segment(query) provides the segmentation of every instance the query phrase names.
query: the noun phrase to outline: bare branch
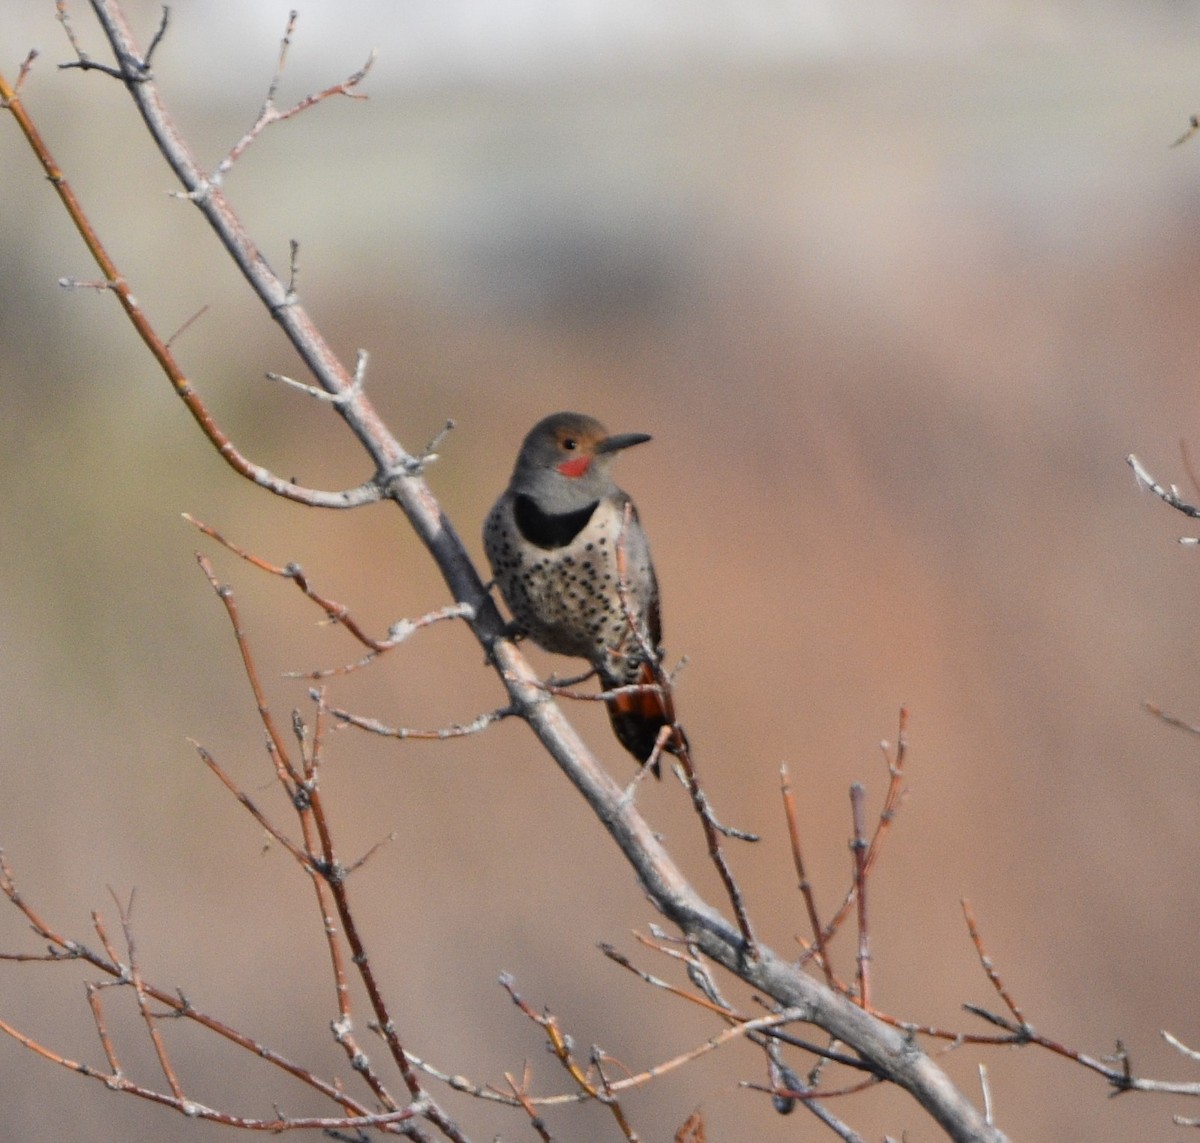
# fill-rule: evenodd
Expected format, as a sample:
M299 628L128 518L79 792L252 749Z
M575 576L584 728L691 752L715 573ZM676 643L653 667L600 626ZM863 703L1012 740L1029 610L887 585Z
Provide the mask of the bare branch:
M899 715L899 726L897 740L893 749L886 741L881 744L881 749L889 774L889 784L878 820L864 859L863 876L868 878L881 853L883 844L905 794L903 779L907 748L907 730L908 710L902 706ZM856 901L856 892L853 882L838 910L827 924L823 934L823 941L827 944L838 931ZM804 964L816 951L818 946L814 945L800 960ZM894 750L893 756L889 756L889 748Z
M1166 1042L1187 1058L1195 1062L1200 1062L1200 1051L1190 1048L1168 1031L1163 1030L1159 1033Z
M399 739L434 740L443 741L478 734L497 722L517 714L515 708L508 706L479 715L472 722L431 729L418 729L389 726L377 720L358 715L338 707L329 707L330 713L341 723L355 727L383 737Z
M31 49L23 60L19 67L18 75L11 92L14 97L18 95L39 54L36 49ZM0 109L8 109L8 99L0 99Z
M735 916L732 924L697 894L644 819L584 745L511 641L464 548L420 474L423 459L409 455L388 431L363 390L316 331L306 313L272 271L223 196L220 186L199 167L163 104L145 56L140 55L116 0L91 0L115 54L115 69L189 198L202 211L271 314L293 342L323 392L345 396L332 405L369 453L376 476L354 494L319 494L276 479L243 461L219 432L162 343L153 334L116 269L100 258L101 272L163 366L182 400L234 468L282 495L325 506L345 506L383 497L396 501L437 562L456 602L473 607L472 627L507 686L512 701L622 849L657 908L685 933L700 954L732 971L798 1019L815 1022L860 1053L870 1065L912 1093L954 1140L993 1143L1003 1138L951 1084L943 1071L904 1034L890 1027L755 940L739 892L721 852L718 829L685 749L681 764ZM388 1049L423 1114L452 1140L463 1137L436 1108L421 1104L422 1090L390 1019L345 895L344 870L336 860L314 787L312 820L319 833L320 870L334 897L337 914ZM268 745L281 773L294 774L281 734L271 725ZM604 1098L617 1086L583 1077ZM257 686L255 692L266 726L269 715ZM253 665L242 647L248 676L253 678ZM11 101L11 93L0 87L0 96Z
M1179 146L1190 140L1200 129L1200 118L1196 115L1189 116L1189 124L1187 129L1169 145L1173 148Z
M142 992L173 1015L188 1020L294 1078L340 1105L355 1122L372 1110L345 1092L339 1084L328 1082L274 1050L199 1009L180 994L142 981ZM19 892L6 857L0 851L0 892L26 916L36 935L53 949L51 954L28 958L10 954L3 959L35 959L63 964L83 960L111 979L106 983L125 985L132 983L131 970L116 958L98 916L94 919L106 954L99 953L59 933L34 910ZM0 1019L0 1030L38 1055L78 1073L100 1080L114 1090L122 1090L193 1114L176 1098L128 1083L115 1067L109 1074L64 1057ZM256 1123L277 1122L285 1130L287 1121L257 1121L234 1116L218 1118L221 1114L205 1108L202 1116L237 1126L248 1125L257 1130ZM111 1042L105 1051L111 1067L117 1058ZM102 1043L108 1038L101 1013L98 1029ZM90 998L94 1019L100 1010Z
M385 639L379 640L368 635L352 616L346 606L320 594L312 587L301 566L293 562L281 566L272 564L232 542L216 529L187 513L183 513L184 519L238 557L264 572L292 581L306 596L324 610L330 623L344 627L356 640L370 650L370 654L354 663L341 667L300 672L290 672L284 677L316 679L347 673L365 666L381 654L399 645L419 630L442 621L456 618L470 620L474 618L474 610L469 604L461 603L440 608L414 620L402 619L392 624Z
M781 769L781 787L793 861L799 881L799 887L805 906L820 966L825 974L827 984L833 987L833 974L823 930L818 917L814 894L806 872L802 852L794 799L788 770L785 764Z
M1155 704L1145 699L1142 704L1145 710L1163 722L1168 725L1195 735L1200 735L1200 725L1189 722L1177 716L1167 713Z
M854 868L854 884L857 909L858 942L857 951L858 995L863 1007L870 1008L870 977L869 973L870 953L866 890L866 854L867 848L863 810L864 788L859 782L851 784L850 795L852 810L853 835L851 846Z
M339 83L306 97L290 108L281 112L275 107L275 100L282 77L298 14L294 9L290 14L280 46L277 67L258 117L250 129L218 165L211 176L211 184L218 187L225 176L245 151L269 125L288 119L333 96L339 95L358 100L368 98L354 90L365 78L375 61L377 53L372 49L364 66Z
M972 941L975 947L982 967L997 994L1003 1001L1019 1025L1023 1027L1027 1026L1027 1022L1023 1014L1001 979L993 961L985 949L973 910L968 900L964 898L960 902Z
M332 492L310 489L281 478L243 456L220 428L173 356L168 345L157 333L137 301L132 289L111 258L13 88L0 75L0 102L15 118L103 275L102 282L86 284L112 291L141 338L155 358L194 419L225 461L242 476L280 496L314 506L333 508L352 508L379 500L382 494L377 482L371 481L347 491ZM128 79L126 73L100 68L123 76L135 91L148 85ZM65 279L70 286L84 284L72 279ZM65 5L59 0L60 11L65 19ZM79 66L83 67L86 57L81 54ZM89 62L86 66L100 67Z
M1183 499L1177 486L1164 487L1153 478L1134 454L1129 454L1126 459L1134 474L1139 485L1151 491L1171 507L1192 518L1200 518L1200 509ZM1181 538L1180 543L1191 544L1200 542L1193 538Z

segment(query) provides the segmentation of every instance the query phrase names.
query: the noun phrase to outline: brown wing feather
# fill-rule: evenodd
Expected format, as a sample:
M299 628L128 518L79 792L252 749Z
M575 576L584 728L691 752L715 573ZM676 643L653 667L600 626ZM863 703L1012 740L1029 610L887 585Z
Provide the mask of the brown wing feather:
M641 762L647 762L652 754L662 727L676 724L673 701L669 690L664 694L648 689L642 692L617 695L606 702L615 735L625 748ZM649 580L644 609L645 634L651 650L657 658L661 655L662 627L658 585L653 565L647 557L646 564ZM643 661L633 682L648 688L656 683L654 665ZM667 752L676 753L687 743L681 727L677 727L662 748ZM631 525L640 532L640 522L636 507L627 495L621 493L621 507L629 509ZM619 680L601 669L602 682L606 690L630 683L629 679ZM656 759L653 769L656 777L660 777L660 764Z

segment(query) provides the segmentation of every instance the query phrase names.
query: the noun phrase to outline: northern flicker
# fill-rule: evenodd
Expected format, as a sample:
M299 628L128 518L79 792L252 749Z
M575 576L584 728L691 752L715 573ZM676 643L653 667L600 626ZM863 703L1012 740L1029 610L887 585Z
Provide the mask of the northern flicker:
M513 616L515 628L547 651L586 659L595 670L605 691L634 684L652 684L662 652L658 587L647 540L629 496L612 480L610 469L619 451L652 439L639 433L612 435L594 418L576 413L556 413L537 423L523 440L508 487L493 506L484 526L484 546L497 584ZM641 762L649 760L662 726L676 724L670 695L647 691L614 696L605 700L617 739ZM663 748L676 753L685 740L677 726Z

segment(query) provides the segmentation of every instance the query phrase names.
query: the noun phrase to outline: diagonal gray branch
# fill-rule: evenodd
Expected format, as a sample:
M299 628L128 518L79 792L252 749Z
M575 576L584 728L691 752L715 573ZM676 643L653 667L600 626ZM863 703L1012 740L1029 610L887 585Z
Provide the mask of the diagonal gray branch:
M202 171L165 107L116 0L90 0L114 52L118 70L158 148L274 319L280 324L323 390L339 398L333 404L375 463L382 495L399 505L436 562L455 600L473 607L472 630L491 658L515 706L621 848L655 906L715 961L785 1006L803 1010L807 1019L857 1051L883 1075L907 1090L957 1143L1004 1143L1005 1136L991 1125L912 1038L885 1024L760 944L749 958L738 930L696 892L638 812L584 744L513 643L504 638L504 624L458 536L421 475L421 460L409 454L389 431L367 397L265 259L229 205L221 189Z

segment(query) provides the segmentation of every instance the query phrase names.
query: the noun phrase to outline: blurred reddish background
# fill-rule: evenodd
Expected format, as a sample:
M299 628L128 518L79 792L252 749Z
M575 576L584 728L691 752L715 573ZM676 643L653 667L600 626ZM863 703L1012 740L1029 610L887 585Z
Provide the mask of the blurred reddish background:
M1123 1039L1139 1074L1197 1079L1158 1030L1200 1046L1196 959L1188 944L1200 907L1200 744L1142 712L1144 697L1200 720L1200 553L1175 545L1189 523L1137 489L1123 458L1134 450L1161 479L1186 484L1179 441L1200 449L1200 144L1168 149L1200 104L1200 14L1176 4L983 4L950 19L927 3L730 5L673 6L316 4L301 13L281 102L337 81L380 45L368 102L332 101L260 138L226 180L229 196L276 267L301 240L300 298L344 358L368 348L372 398L412 450L455 418L429 480L471 548L525 429L546 412L572 407L656 440L620 462L656 548L670 654L689 656L678 702L719 813L765 840L731 852L764 938L784 952L805 928L779 807L778 765L791 767L819 902L831 911L847 883L850 781L866 781L876 807L887 781L878 746L911 708L910 791L872 888L876 1002L902 1018L979 1031L960 1004L997 1005L963 928L958 898L969 897L1004 978L1039 1030L1099 1056ZM95 273L11 122L0 127L0 459L1 841L26 894L75 936L132 889L144 973L316 1069L346 1074L326 1026L335 1013L315 914L304 881L203 769L187 740L197 738L283 817L224 616L191 557L201 547L234 584L279 715L306 701L283 671L351 661L358 650L290 588L237 563L179 520L189 510L275 562L293 560L376 631L447 602L442 583L394 510L324 515L277 502L235 478L209 450L106 295L55 284ZM330 741L325 779L346 858L398 832L351 885L403 1037L437 1066L494 1083L532 1058L538 1093L570 1086L495 982L502 970L572 1033L638 1069L687 1049L716 1029L602 960L599 940L628 950L655 916L602 832L520 723L465 742L394 744L344 730ZM1 0L0 57L9 76L31 45L44 50L23 95L143 305L166 334L208 306L174 348L225 428L253 459L317 487L353 486L370 471L328 410L261 377L301 368L173 186L116 83L53 67L69 55L51 5ZM202 162L212 167L253 120L274 65L286 4L179 7L155 70ZM1200 1114L1194 1102L1131 1095L1112 1101L1101 1081L1043 1053L962 1049L945 1062L969 1093L987 1063L998 1123L1015 1139L1178 1139L1171 1114ZM217 1130L111 1094L1 1042L0 1138L217 1138ZM338 701L388 722L423 727L468 720L503 696L466 633L443 625L332 690ZM645 1139L665 1139L699 1105L713 1140L829 1138L801 1112L782 1120L735 1080L763 1078L759 1057L737 1046L642 1090L628 1105ZM76 1058L102 1063L77 973L69 967L0 967L0 1015ZM169 1030L190 1095L249 1114L313 1111L305 1094L196 1036ZM699 885L720 900L681 789L670 780L639 794L643 808ZM932 1138L935 1127L909 1100L879 1092L835 1108L867 1137ZM520 1117L458 1097L445 1100L476 1139L527 1134ZM158 1082L140 1032L107 995L131 1075ZM613 1138L612 1122L595 1110L551 1119L558 1140ZM615 772L631 766L592 707L571 712ZM0 948L34 948L18 916L0 911ZM106 57L82 4L74 16L88 50ZM145 43L157 9L139 1L128 6Z

